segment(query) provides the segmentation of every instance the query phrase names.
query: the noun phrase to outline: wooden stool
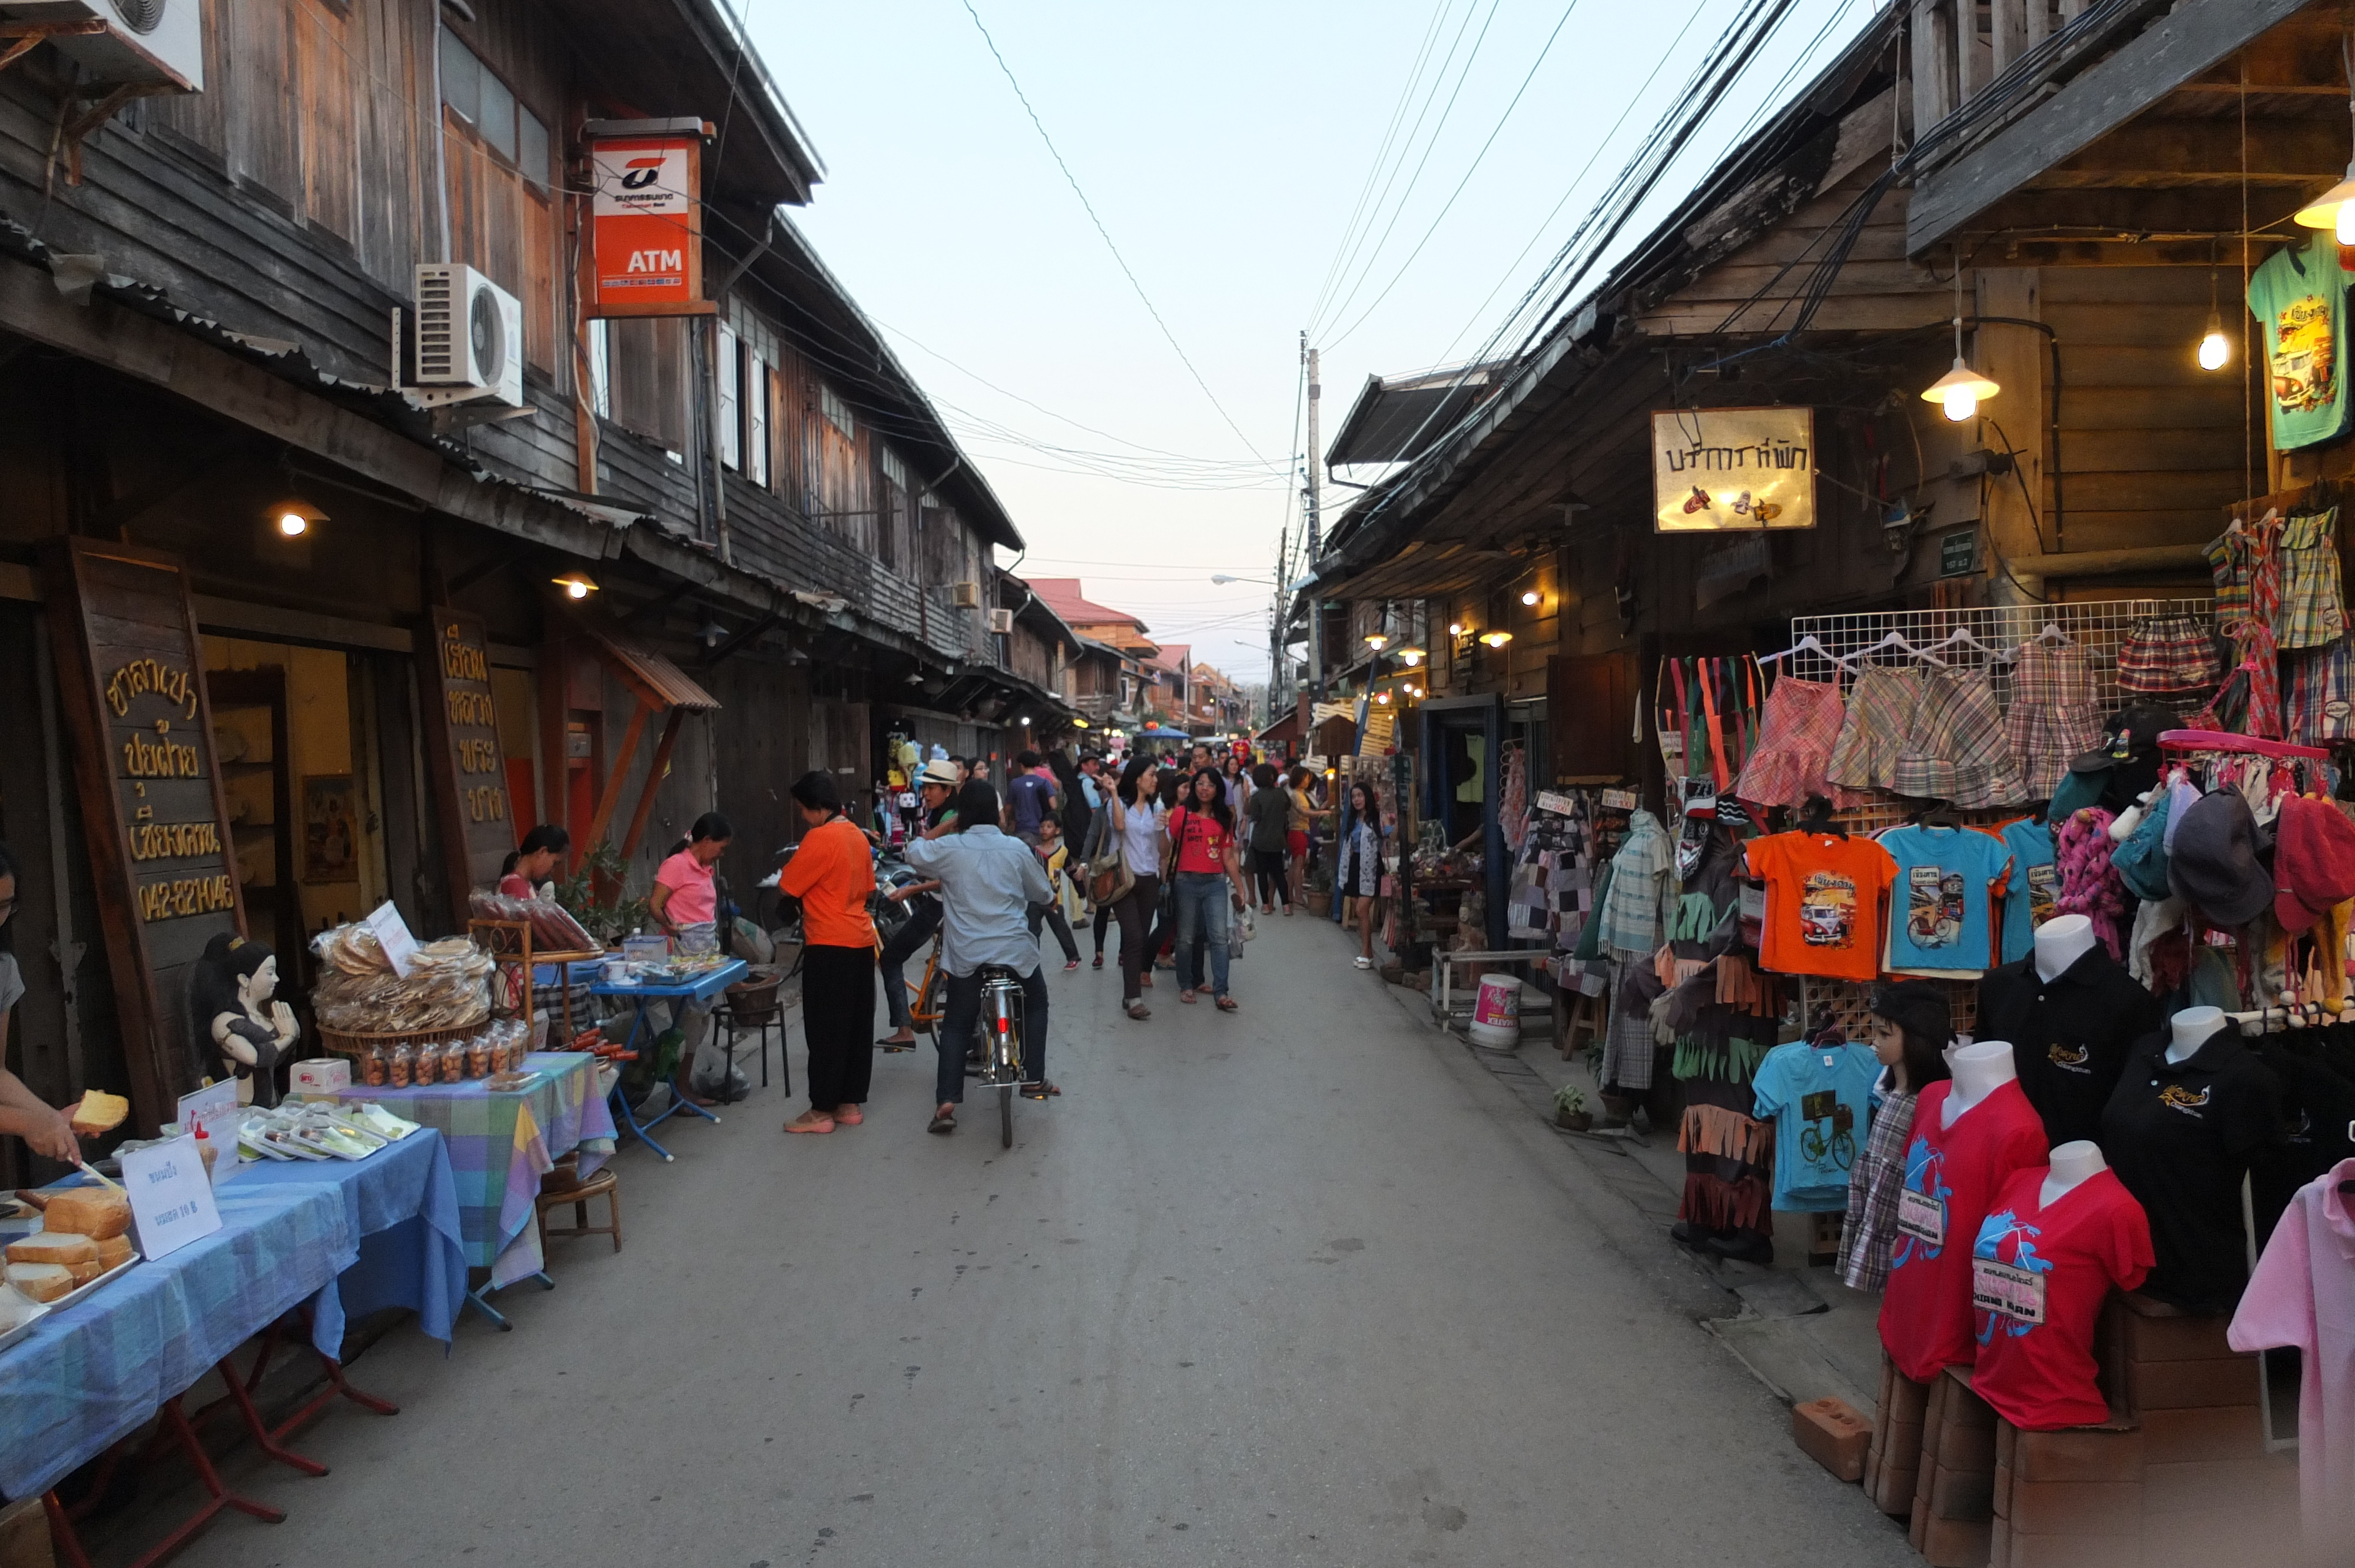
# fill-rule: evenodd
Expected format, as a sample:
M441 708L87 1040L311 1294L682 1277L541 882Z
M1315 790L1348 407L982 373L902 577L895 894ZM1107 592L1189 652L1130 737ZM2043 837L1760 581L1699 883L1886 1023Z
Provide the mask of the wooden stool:
M535 1199L536 1218L544 1256L549 1236L611 1235L616 1254L623 1245L618 1200L618 1176L612 1169L604 1169L574 1184L551 1189L545 1184ZM587 1201L602 1195L609 1205L609 1224L603 1227L591 1226L588 1224ZM569 1204L574 1208L576 1223L573 1226L551 1231L547 1219L550 1209ZM566 1173L562 1167L549 1172L549 1179L559 1179Z
M1557 1042L1558 1053L1564 1060L1572 1057L1581 1047L1582 1035L1587 1042L1601 1042L1604 1034L1607 1009L1604 999L1578 992Z

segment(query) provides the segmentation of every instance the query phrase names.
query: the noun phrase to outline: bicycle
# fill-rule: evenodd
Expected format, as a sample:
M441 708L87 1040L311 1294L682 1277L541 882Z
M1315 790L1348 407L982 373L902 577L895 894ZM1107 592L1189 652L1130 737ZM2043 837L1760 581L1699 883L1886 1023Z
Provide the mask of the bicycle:
M983 965L979 1024L982 1039L980 1086L996 1088L999 1092L1002 1148L1012 1145L1012 1103L1021 1080L1022 1044L1025 1037L1025 993L1020 977L1006 965Z

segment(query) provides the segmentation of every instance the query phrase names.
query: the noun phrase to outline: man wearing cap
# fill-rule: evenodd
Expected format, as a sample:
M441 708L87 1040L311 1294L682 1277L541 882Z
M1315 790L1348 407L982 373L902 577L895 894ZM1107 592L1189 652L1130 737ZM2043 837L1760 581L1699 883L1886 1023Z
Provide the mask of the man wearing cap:
M891 1050L912 1048L915 1042L910 1000L902 969L907 959L932 938L942 919L938 880L930 880L893 890L887 897L896 901L913 901L910 917L883 947L879 956L880 980L894 1030L877 1043ZM919 790L925 829L955 823L956 812L951 801L960 781L956 764L952 760L942 758L928 762L919 775Z

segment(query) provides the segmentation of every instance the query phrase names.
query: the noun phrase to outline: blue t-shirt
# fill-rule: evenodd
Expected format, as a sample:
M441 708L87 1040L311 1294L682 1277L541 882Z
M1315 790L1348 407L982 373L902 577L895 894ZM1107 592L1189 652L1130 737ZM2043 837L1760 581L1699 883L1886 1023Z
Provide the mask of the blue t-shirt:
M1045 813L1050 807L1054 786L1035 774L1024 773L1012 779L1007 788L1016 832L1035 834Z
M2012 854L2012 871L2004 896L2001 961L2009 964L2024 959L2031 953L2033 929L2052 916L2059 890L2054 839L2048 826L2032 819L2022 819L2002 828L1999 838Z
M1775 1160L1773 1207L1787 1211L1836 1212L1847 1207L1849 1169L1866 1139L1869 1096L1882 1068L1870 1046L1858 1042L1828 1046L1796 1042L1774 1048L1762 1063L1753 1081L1756 1117L1774 1121Z
M1992 921L1992 895L2010 866L2013 853L2004 842L1976 830L1913 825L1888 830L1877 840L1899 864L1892 888L1885 968L1892 971L1983 971L1995 962L1996 935Z

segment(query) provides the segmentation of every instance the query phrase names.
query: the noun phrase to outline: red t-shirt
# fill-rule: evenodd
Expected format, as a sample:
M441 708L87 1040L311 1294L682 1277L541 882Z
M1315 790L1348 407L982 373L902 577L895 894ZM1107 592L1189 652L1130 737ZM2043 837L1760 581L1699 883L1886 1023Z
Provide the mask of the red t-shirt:
M1889 1277L1879 1322L1881 1340L1897 1370L1914 1382L1930 1383L1946 1365L1973 1365L1977 1352L1972 1300L1972 1245L1995 1198L2016 1171L2047 1164L2048 1146L2041 1121L2015 1080L2009 1081L1945 1127L1942 1111L1954 1087L1950 1080L1931 1084L1919 1094L1907 1150Z
M2141 1283L2156 1261L2146 1213L2113 1172L2105 1169L2060 1196L2048 1210L2040 1202L2048 1168L2034 1165L2019 1171L2005 1183L1978 1232L1973 1257L1973 1300L1978 1350L1973 1389L2005 1418L2024 1430L2044 1430L2101 1423L2110 1418L2107 1404L2097 1389L2092 1345L2096 1318L2112 1286L2131 1290Z
M1222 874L1227 869L1225 860L1230 836L1212 815L1181 807L1170 813L1167 829L1173 842L1178 846L1177 871Z
M1873 980L1881 971L1882 924L1889 889L1898 874L1896 862L1887 850L1868 837L1793 832L1753 840L1746 848L1749 870L1767 884L1766 903L1760 950L1760 967L1768 970L1862 981Z

